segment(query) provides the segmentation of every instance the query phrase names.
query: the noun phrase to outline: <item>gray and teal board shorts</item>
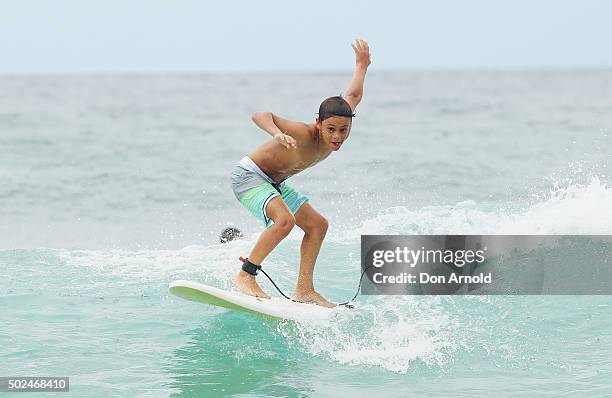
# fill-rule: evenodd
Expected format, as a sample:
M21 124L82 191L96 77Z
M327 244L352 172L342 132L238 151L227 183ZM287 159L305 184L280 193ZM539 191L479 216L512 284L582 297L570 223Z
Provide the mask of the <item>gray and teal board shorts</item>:
M308 201L308 198L296 191L284 181L276 183L269 177L246 155L235 167L231 174L231 184L233 192L242 205L246 207L250 213L263 222L266 228L274 222L266 215L266 206L275 196L280 196L294 215L297 212L301 205Z

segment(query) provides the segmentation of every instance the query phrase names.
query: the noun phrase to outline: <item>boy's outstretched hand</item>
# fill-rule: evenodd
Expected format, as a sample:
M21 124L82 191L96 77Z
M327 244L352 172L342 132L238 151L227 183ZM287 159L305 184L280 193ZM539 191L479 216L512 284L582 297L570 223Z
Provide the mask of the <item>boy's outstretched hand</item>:
M351 44L356 56L356 64L362 66L368 67L371 62L371 57L368 44L365 40L361 39L356 39L354 43Z

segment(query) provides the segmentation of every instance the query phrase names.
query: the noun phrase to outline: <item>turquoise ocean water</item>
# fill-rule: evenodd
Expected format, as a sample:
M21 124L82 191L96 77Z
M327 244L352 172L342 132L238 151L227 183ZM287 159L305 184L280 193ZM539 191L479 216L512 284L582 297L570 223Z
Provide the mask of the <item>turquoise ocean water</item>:
M70 376L71 396L181 397L202 396L301 396L580 397L612 396L612 297L601 296L359 296L356 311L344 312L321 324L276 322L184 301L168 294L167 284L174 279L188 279L227 288L262 227L238 204L228 185L232 165L267 137L249 121L252 111L269 110L289 118L311 121L321 99L341 92L351 73L80 76L0 76L0 376ZM465 71L373 71L368 77L365 96L348 142L325 162L291 179L294 187L311 198L311 204L329 219L331 225L314 274L317 289L332 300L343 301L353 296L359 276L360 234L612 234L612 70ZM266 269L285 290L291 291L296 275L301 234L296 229L266 261ZM589 260L601 252L585 250L585 260L559 263L559 272L588 272ZM230 225L243 229L246 238L225 245L217 242L220 231ZM273 286L262 280L263 289L273 293Z

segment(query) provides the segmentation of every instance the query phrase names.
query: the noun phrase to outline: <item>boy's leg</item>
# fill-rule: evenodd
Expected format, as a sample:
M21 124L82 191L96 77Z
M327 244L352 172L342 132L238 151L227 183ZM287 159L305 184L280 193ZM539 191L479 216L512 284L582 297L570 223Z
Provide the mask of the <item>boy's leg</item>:
M288 235L295 224L295 218L280 196L276 196L266 205L266 215L275 222L263 231L254 247L251 251L249 257L249 261L259 266L272 250ZM269 298L270 296L265 293L257 283L254 276L240 269L239 275L235 278L235 285L245 294L258 297Z
M336 305L327 300L315 291L313 281L313 276L316 259L318 255L328 227L327 220L315 210L307 203L303 203L295 214L295 222L304 232L304 236L301 246L301 253L300 266L297 284L294 294L295 301L311 302L315 302L320 305L328 307L332 307Z

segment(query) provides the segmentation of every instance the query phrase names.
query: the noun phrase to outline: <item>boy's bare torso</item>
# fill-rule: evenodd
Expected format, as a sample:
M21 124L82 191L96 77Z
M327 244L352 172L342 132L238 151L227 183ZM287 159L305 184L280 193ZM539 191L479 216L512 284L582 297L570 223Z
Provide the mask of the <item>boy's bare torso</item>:
M288 148L279 144L276 140L272 139L258 147L253 152L248 155L259 167L261 170L273 180L278 183L316 164L330 155L332 150L319 145L320 143L318 128L314 122L309 124L304 124L304 132L307 134L292 134L296 139L297 144L295 148Z

